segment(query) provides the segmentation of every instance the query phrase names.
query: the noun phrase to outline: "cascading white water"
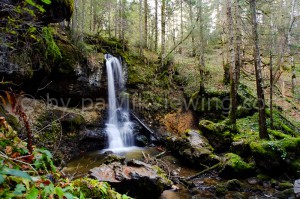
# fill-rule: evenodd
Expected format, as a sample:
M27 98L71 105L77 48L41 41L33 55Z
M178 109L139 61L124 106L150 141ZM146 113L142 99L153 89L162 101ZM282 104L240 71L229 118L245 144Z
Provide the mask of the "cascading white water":
M119 94L125 90L125 83L122 69L122 65L119 59L108 54L105 55L107 72L108 82L108 107L109 111L108 116L108 121L106 125L106 132L108 136L109 142L109 149L118 149L126 147L134 146L133 124L130 120L129 112L127 107L120 106L125 103L126 105L126 98L122 98ZM117 97L120 97L118 102Z

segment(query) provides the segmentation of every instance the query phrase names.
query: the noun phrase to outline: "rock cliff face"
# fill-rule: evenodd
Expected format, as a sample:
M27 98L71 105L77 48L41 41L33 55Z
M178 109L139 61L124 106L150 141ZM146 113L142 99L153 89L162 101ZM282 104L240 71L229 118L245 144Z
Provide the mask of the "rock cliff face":
M38 0L34 0L32 1L42 6L45 10L45 11L42 15L38 15L38 21L41 21L46 24L52 23L56 23L64 21L64 20L69 21L73 13L74 7L74 1L72 0L51 0L51 4L46 4ZM0 5L4 7L15 6L19 5L24 6L31 8L32 8L32 5L28 4L26 5L23 0L3 0L0 4ZM4 14L4 15L8 13L6 13L2 11L0 15Z

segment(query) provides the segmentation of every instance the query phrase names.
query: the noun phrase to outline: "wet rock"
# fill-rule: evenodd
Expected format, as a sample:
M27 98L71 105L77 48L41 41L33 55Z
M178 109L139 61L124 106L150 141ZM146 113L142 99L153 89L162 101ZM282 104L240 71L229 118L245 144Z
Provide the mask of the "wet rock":
M288 189L289 189L293 188L293 184L289 182L280 182L276 188L281 191Z
M107 136L103 130L104 129L85 129L79 132L80 136L80 138L78 146L80 150L85 151L97 150L105 148L108 142L108 140Z
M242 189L243 185L243 183L236 179L234 179L227 181L225 184L226 188L230 191L240 191Z
M137 135L136 138L136 145L142 147L144 147L148 145L149 141L147 137L143 135Z
M296 199L299 199L300 197L300 179L299 179L294 182L294 186L293 191Z
M215 193L217 197L225 196L228 191L227 187L223 184L219 184L216 186L216 190Z
M124 156L119 156L115 154L107 152L103 153L105 154L109 154L104 158L103 163L106 164L110 164L114 162L118 162L122 164L126 163L125 162L126 157Z
M132 160L127 163L127 165L123 165L119 162L113 162L109 164L104 164L99 167L94 168L90 170L90 175L100 181L108 182L120 192L124 193L128 193L128 195L138 198L158 198L163 191L168 188L172 187L172 182L167 179L167 174L160 169L159 167L150 165L136 160Z
M291 199L295 198L294 196L294 192L292 188L291 189L287 189L283 191L276 193L275 196L276 197L280 199Z
M238 140L234 142L232 142L230 147L230 151L242 157L249 157L250 154L251 156L251 152L249 144L247 141L242 139L243 140Z
M199 168L204 168L202 164L206 165L211 166L219 162L220 161L218 156L214 154L213 153L213 149L206 138L198 132L194 130L192 130L188 132L183 136L179 137L173 136L167 139L167 146L174 154L179 156L184 162L188 162L189 163L193 166Z
M260 180L254 177L252 178L248 178L247 180L248 184L252 185L256 185L257 184L261 181Z
M253 164L250 164L244 161L241 157L236 154L232 153L228 153L226 154L225 155L225 162L224 162L222 170L221 170L219 175L222 177L227 178L246 178L254 174L255 173L254 166Z
M234 199L245 199L248 197L245 197L242 193L238 192L234 193L233 193L231 198Z

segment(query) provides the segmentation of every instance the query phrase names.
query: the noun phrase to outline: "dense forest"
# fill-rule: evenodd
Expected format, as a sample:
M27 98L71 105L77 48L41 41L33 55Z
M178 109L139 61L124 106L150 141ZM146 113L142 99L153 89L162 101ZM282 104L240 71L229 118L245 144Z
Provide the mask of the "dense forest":
M43 198L107 198L111 199L144 198L174 199L181 198L300 198L300 1L293 0L0 0L0 145L0 198L24 198L28 199Z

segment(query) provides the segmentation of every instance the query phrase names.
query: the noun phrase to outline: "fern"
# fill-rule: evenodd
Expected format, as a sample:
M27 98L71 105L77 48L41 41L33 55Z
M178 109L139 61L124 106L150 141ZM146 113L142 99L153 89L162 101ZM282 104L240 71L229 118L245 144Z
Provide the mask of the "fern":
M52 33L51 29L48 27L44 27L42 30L43 34L43 38L44 38L46 45L46 49L47 47L45 54L46 58L50 57L49 56L55 59L59 59L62 58L61 52L54 39Z

